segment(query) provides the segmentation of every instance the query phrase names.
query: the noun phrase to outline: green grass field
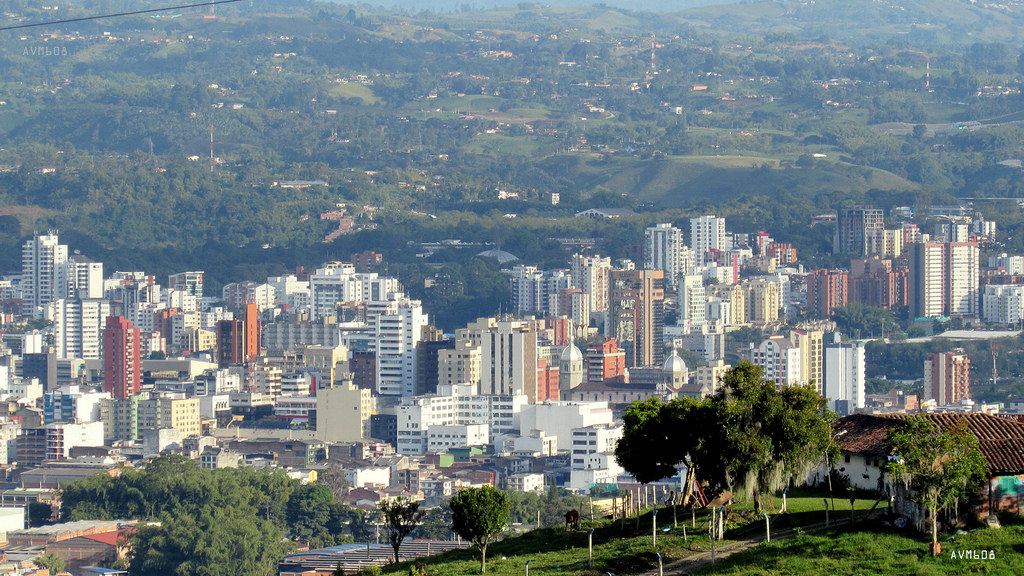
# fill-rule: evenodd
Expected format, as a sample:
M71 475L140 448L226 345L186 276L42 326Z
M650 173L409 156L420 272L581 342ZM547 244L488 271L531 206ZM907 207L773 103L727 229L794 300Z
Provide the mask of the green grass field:
M369 86L358 83L349 82L347 83L338 83L330 88L329 93L332 97L339 98L358 98L362 100L364 104L373 104L381 100L373 94L372 90Z
M996 530L985 529L955 537L952 541L942 542L942 553L934 558L928 554L927 537L918 534L876 529L866 529L853 532L834 530L801 534L788 539L772 542L732 556L694 573L700 574L755 575L784 574L912 574L922 576L960 574L1024 574L1024 524L1016 524ZM974 558L983 555L988 558L994 554L994 559Z
M567 533L562 527L544 528L492 544L488 549L488 573L512 576L524 573L526 562L530 560L530 573L551 576L573 576L581 574L634 574L657 568L656 552L661 554L665 564L710 549L711 543L707 533L711 513L702 509L693 516L688 512L678 512L675 527L670 509L662 509L657 516L657 544L652 544L652 512L648 510L638 518L630 517L626 521L599 519L592 522L584 518L581 530ZM790 514L780 515L775 512L783 504L780 496L764 502L776 533L793 527L814 525L825 521L823 492L798 489L786 503ZM725 539L715 544L719 547L741 540L760 537L764 534L764 517L752 514L752 501L742 501L728 507ZM479 556L475 549L451 552L415 561L416 565L425 564L430 576L452 576L479 573ZM850 520L850 500L844 493L842 498L835 498L831 520L839 526L847 526ZM862 519L875 504L872 498L858 498L853 502L857 517ZM403 573L409 570L409 563L385 567L385 573ZM588 532L594 528L594 554L592 564L588 557Z

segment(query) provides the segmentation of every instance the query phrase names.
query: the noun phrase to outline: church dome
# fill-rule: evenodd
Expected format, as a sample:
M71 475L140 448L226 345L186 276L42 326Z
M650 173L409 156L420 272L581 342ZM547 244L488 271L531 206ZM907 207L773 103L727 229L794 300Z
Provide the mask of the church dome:
M673 374L680 372L687 372L688 368L682 358L681 358L674 349L672 355L668 358L666 360L663 366L663 373Z
M583 361L584 358L582 353L579 348L572 344L570 344L564 348L561 354L560 359L561 362L572 362Z

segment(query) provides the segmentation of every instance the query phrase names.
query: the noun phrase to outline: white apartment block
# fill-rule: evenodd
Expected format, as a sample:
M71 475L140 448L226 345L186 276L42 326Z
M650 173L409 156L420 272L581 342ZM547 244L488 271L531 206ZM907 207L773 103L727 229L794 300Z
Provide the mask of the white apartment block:
M1005 253L1003 253L998 256L988 258L988 268L1001 269L1001 274L1012 275L1020 275L1024 274L1024 256L1015 255L1011 256Z
M424 454L429 448L429 431L432 427L477 424L485 424L489 435L506 434L519 431L519 415L528 400L522 395L479 395L475 385L460 384L452 386L439 385L438 394L403 398L402 403L396 407L398 435L396 450L403 454ZM489 436L484 443L491 441Z
M76 358L89 359L100 359L102 351L102 336L105 320L111 314L109 301L100 299L61 299L47 304L44 317L52 323L51 328L53 333L55 353L58 359Z
M828 402L829 409L839 411L841 416L850 414L856 409L865 407L865 343L861 341L827 343L824 351L825 357L823 395Z
M52 231L48 234L37 236L25 242L22 249L22 266L21 289L26 311L35 317L41 316L43 307L60 297L61 287L61 275L60 270L68 258L68 246L60 244L56 233Z
M536 312L546 315L551 315L553 311L557 309L558 296L560 291L570 288L572 279L568 270L557 269L541 271L534 266L516 265L510 272L510 285L512 294L513 304L516 310L528 312Z
M974 243L949 243L948 253L949 293L949 315L964 316L977 317L979 312L979 246Z
M479 446L488 444L489 428L487 424L456 424L452 425L437 425L428 427L426 433L427 453L443 453L453 448L469 446Z
M299 281L295 275L285 275L287 276L267 277L267 284L274 288L275 303L279 305L287 305L292 310L296 311L309 309L310 303L310 283L307 281Z
M613 423L613 414L607 402L549 401L539 404L524 405L520 413L520 430L523 435L541 435L555 438L558 447L572 447L572 435L574 429L596 425Z
M588 257L575 254L571 257L571 271L572 285L580 289L589 296L590 314L607 312L609 302L610 276L612 265L610 258Z
M775 382L780 386L801 383L801 349L783 336L774 336L764 340L755 348L752 344L749 352L751 362L762 367L766 378Z
M313 320L335 315L338 304L344 302L388 301L393 293L403 292L401 286L397 279L388 277L380 277L375 273L357 273L352 265L338 262L332 262L317 270L310 276L310 303Z
M224 286L222 290L222 296L228 307L234 310L240 310L250 303L255 303L260 311L273 307L275 302L275 289L268 284L261 284L248 281L237 283L231 283Z
M571 468L584 469L589 466L588 456L597 453L614 453L617 444L623 434L623 427L619 424L602 424L572 429L571 460Z
M646 229L645 234L645 268L663 270L667 285L674 288L678 285L681 276L687 274L694 265L695 256L693 251L684 244L682 231L668 223L662 223Z
M679 283L677 300L678 312L677 325L689 328L698 328L704 326L707 320L707 297L703 277L699 275L684 275Z
M103 263L95 262L79 255L71 255L58 269L59 281L57 298L80 298L87 299L102 298L104 294L103 279Z
M540 473L517 473L508 477L506 481L506 489L510 491L521 492L541 492L545 490L545 486L544 475Z
M725 219L716 217L712 215L706 215L690 219L690 232L691 238L690 247L695 253L699 261L704 258L709 250L727 250L731 248L731 243L726 233Z
M423 328L429 323L428 315L424 313L420 301L407 299L400 293L391 293L392 299L385 301L367 301L367 324L372 328L373 336L371 347L376 355L377 383L377 393L381 395L397 395L412 396L415 392L415 379L416 349L422 337Z
M990 285L985 286L985 291L982 297L982 320L989 323L1010 324L1016 324L1024 320L1024 285Z

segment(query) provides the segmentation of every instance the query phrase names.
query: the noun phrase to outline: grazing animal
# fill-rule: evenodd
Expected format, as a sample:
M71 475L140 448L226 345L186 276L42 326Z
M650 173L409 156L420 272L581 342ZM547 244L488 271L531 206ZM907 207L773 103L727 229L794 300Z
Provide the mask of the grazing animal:
M572 509L565 513L565 531L567 532L570 530L578 530L579 528L580 519L578 510Z

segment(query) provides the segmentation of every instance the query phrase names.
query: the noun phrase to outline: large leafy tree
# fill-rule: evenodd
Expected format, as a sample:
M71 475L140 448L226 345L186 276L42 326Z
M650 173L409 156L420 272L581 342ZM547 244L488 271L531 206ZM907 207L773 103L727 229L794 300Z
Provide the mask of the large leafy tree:
M761 509L761 494L779 489L790 482L804 478L834 445L831 436L832 413L827 412L825 400L810 386L785 386L780 389L775 382L765 379L763 368L744 361L723 376L723 386L712 402L712 450L705 452L705 456L718 452L721 464L717 480L733 491L740 491L753 497L756 511Z
M706 428L704 424L710 415L710 402L678 397L666 404L656 397L632 403L627 409L624 416L624 434L615 451L617 462L641 483L646 483L674 475L678 464L685 464L687 472L683 494L690 494L697 472L697 461L701 461L709 468L717 467L712 458L705 458L700 455L705 445Z
M379 509L387 532L388 540L394 550L394 561L398 563L400 546L404 540L419 524L425 513L419 510L419 503L404 497L380 500Z
M450 500L449 505L452 511L452 530L463 538L471 542L480 550L481 566L481 574L485 571L487 546L501 533L510 517L510 503L504 492L491 486L484 486L480 488L463 488Z
M896 479L901 480L919 504L928 511L931 525L932 555L937 554L937 510L974 492L985 479L987 464L979 449L977 438L969 432L965 422L961 421L955 428L940 429L924 417L912 416L888 431L888 439L894 447L897 457L886 464L885 470Z
M707 400L676 399L666 404L654 399L632 404L626 411L624 435L617 448L616 455L621 465L641 481L650 481L671 474L678 463L683 462L688 467L687 492L696 472L714 490L739 490L752 496L757 509L761 508L761 495L803 477L832 448L830 419L832 415L825 410L825 401L814 389L804 386L785 386L780 391L775 383L765 379L762 368L749 363L741 363L725 374L719 394Z

